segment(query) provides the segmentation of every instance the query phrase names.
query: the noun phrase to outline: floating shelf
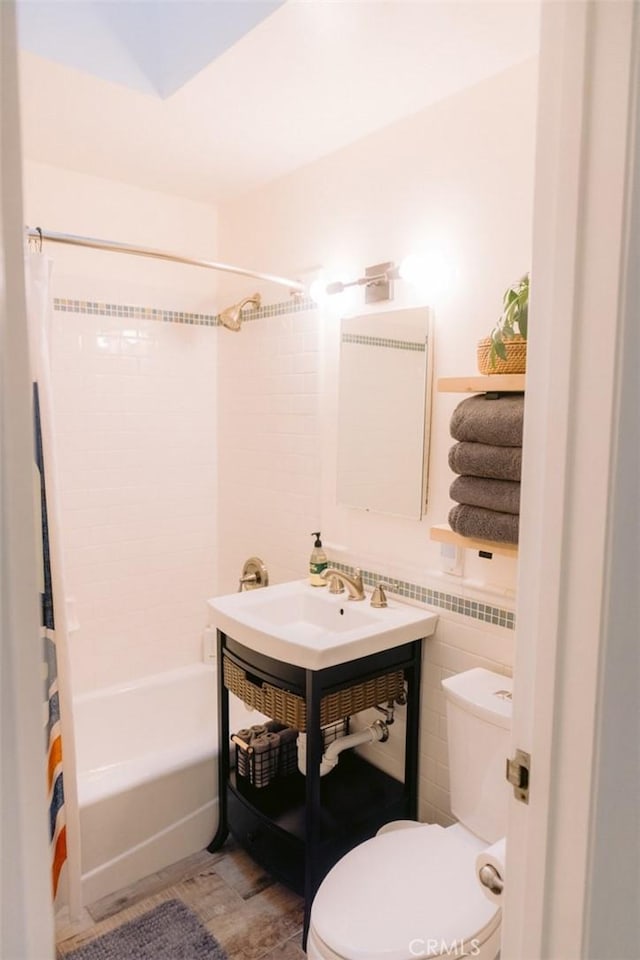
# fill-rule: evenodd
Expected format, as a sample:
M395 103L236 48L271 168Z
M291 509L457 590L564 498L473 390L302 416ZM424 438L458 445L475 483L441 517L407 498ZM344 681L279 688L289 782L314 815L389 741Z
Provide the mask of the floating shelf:
M477 551L483 551L513 559L518 559L518 545L512 544L482 540L476 538L463 536L455 532L446 524L431 526L430 535L432 540L445 543L450 543L462 548Z
M437 387L438 392L474 393L491 392L525 392L526 374L496 374L485 376L457 377L450 377L438 378Z

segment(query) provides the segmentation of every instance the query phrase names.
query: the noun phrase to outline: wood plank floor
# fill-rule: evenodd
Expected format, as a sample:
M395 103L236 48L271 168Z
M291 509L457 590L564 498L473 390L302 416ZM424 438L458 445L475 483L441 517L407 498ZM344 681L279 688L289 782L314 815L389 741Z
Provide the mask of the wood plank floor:
M74 949L140 915L166 900L179 899L191 909L225 950L229 960L300 960L306 956L301 947L303 911L303 900L270 877L230 840L217 854L200 852L87 906L78 922L70 923L62 914L56 918L57 950L60 960Z

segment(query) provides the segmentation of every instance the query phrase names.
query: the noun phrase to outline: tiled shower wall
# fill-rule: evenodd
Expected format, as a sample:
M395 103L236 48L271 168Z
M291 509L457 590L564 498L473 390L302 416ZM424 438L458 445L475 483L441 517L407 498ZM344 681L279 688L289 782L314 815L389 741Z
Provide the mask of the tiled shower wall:
M57 301L53 312L52 367L67 588L79 627L70 637L74 694L176 667L198 660L206 615L204 599L216 591L216 329L184 321L194 315L165 313L152 320L144 311Z
M316 313L292 304L291 311L281 316L268 316L269 309L259 311L259 319L247 319L239 334L220 329L218 335L218 370L219 392L218 436L220 461L219 486L219 529L220 561L218 593L236 590L242 565L249 556L258 555L266 561L273 583L305 577L312 545L310 532L318 528L320 484L319 421L319 349Z
M181 264L45 243L45 250L52 263L52 371L62 488L63 536L67 594L75 598L77 630L69 637L73 694L192 662L200 656L206 597L215 589L216 365L216 329L205 325L224 302L218 273ZM217 214L214 206L43 163L24 161L25 221L33 226L210 258L217 258Z

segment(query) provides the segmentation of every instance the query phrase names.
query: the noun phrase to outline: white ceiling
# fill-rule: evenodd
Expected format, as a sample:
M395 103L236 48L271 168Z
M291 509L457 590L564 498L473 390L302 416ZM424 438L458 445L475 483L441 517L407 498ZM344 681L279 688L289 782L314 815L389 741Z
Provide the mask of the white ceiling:
M46 56L21 49L22 117L25 157L212 203L270 181L538 53L538 2L509 2L405 0L288 0L254 26L247 19L243 36L221 51L211 42L204 67L202 44L188 56L186 43L170 78L149 80L152 57L138 55L138 72L156 92L133 89L133 74L125 82L112 33L106 34L99 78L94 75L97 55L82 67L82 58L68 52L75 47L68 35L65 65L60 45ZM156 91L196 72L164 100ZM180 0L163 0L160 5L183 9ZM141 5L150 11L157 5L152 1ZM235 3L221 3L220 14ZM231 28L217 32L229 38ZM105 66L112 57L111 74Z

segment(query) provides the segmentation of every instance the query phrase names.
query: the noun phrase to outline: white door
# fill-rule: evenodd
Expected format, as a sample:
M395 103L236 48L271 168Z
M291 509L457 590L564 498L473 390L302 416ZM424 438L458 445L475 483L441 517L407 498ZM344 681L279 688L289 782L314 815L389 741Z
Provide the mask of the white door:
M638 799L640 792L639 656L638 475L638 301L640 154L636 148L638 105L638 8L634 2L543 3L541 43L530 336L528 366L513 734L512 745L531 753L530 804L510 801L507 878L502 960L628 959L640 956Z
M0 823L0 956L9 960L47 960L55 956L50 876L50 854L47 834L45 764L42 711L43 705L35 527L33 512L33 432L24 289L17 79L15 13L14 3L0 0L0 531L0 697L2 812Z

